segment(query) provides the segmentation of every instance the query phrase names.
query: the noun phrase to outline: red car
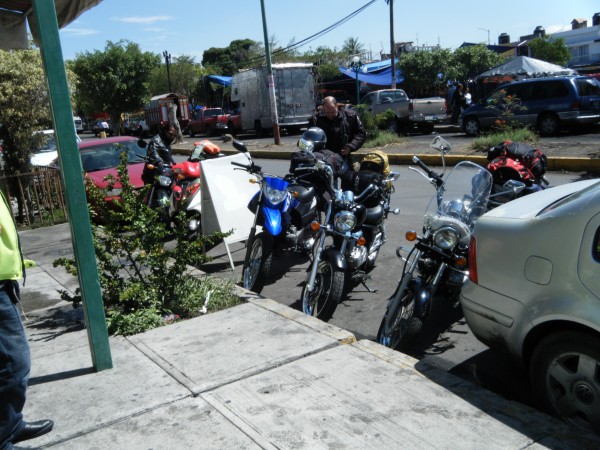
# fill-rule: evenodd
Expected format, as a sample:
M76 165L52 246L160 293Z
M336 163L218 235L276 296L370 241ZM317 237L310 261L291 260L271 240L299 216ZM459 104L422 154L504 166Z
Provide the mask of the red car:
M78 143L83 170L89 178L93 181L95 185L101 188L105 188L109 183L105 179L108 174L117 176L117 168L120 162L120 153L127 152L129 164L128 171L131 184L136 188L142 188L144 184L141 177L145 162L147 151L138 144L138 138L127 136L114 137L94 139L88 139ZM120 190L120 184L116 183L112 192L106 198L107 202L118 198ZM57 160L52 165L57 167Z

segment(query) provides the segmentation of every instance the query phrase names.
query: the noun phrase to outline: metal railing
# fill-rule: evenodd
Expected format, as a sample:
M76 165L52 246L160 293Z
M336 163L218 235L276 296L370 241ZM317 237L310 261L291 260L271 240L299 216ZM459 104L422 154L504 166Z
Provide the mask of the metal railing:
M0 186L11 206L14 219L18 229L31 229L63 223L68 220L64 191L59 170L46 168L36 168L32 173L9 175L4 173L0 175Z

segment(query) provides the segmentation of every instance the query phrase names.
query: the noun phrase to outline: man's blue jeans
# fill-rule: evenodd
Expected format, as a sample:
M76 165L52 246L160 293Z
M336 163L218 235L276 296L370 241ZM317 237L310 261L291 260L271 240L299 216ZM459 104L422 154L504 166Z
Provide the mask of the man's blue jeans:
M5 281L0 287L0 450L12 447L9 440L24 427L22 411L25 402L27 385L30 369L30 352L24 328L22 324L16 302L18 295L18 285L12 281Z

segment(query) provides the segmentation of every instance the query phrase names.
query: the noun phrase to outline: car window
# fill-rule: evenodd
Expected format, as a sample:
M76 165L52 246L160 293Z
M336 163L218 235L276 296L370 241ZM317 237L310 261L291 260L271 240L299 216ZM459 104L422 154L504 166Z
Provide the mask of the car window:
M146 156L146 149L140 147L136 141L127 141L127 142L107 144L102 144L82 149L80 153L83 170L87 172L92 172L112 168L116 168L120 162L120 154L127 151L128 160L129 164L133 164L143 162Z
M362 99L361 103L368 105L371 105L373 101L374 95L374 94L370 93L372 94L368 94Z
M600 81L595 79L591 78L589 79L576 79L575 81L577 85L579 92L581 96L600 96Z
M598 262L600 262L600 228L598 228L595 235L593 247L592 251L594 259Z

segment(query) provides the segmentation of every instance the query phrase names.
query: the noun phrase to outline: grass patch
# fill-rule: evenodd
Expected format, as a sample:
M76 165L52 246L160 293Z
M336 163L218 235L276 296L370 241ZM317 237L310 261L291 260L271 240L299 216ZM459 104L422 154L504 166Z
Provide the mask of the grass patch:
M406 142L407 138L398 135L398 134L391 131L382 131L378 130L375 132L370 131L363 147L368 148L384 147L386 145L399 143Z
M485 152L490 148L503 142L509 140L515 142L524 142L533 146L537 146L539 141L539 137L535 132L528 128L508 128L506 129L500 130L482 135L474 140L472 144L472 148L478 151Z

